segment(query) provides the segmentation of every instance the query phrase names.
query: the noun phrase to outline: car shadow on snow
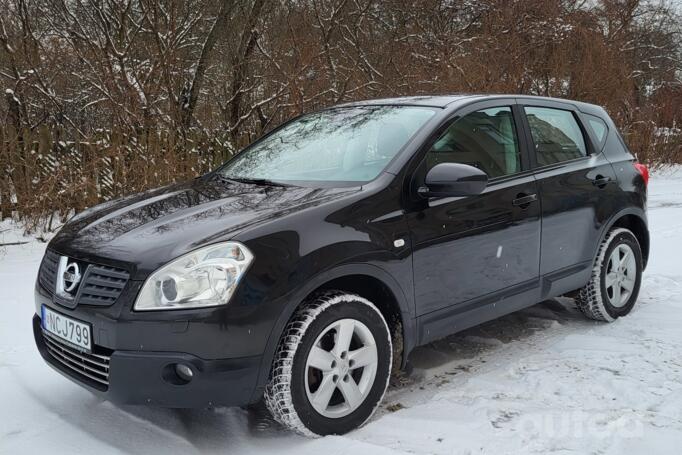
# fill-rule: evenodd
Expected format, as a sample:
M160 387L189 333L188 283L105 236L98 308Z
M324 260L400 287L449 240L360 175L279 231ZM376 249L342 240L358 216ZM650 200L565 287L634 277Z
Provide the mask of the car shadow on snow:
M546 301L525 309L465 330L445 338L417 348L410 354L409 361L416 370L425 370L434 369L453 362L465 361L469 359L484 358L486 354L501 346L527 339L540 332L565 323L581 321L585 323L585 318L575 309L572 299L563 298Z
M563 297L544 301L528 308L465 330L428 344L414 349L408 360L407 374L400 372L392 377L391 384L384 399L383 407L376 416L401 409L418 394L420 402L430 395L435 395L442 386L454 381L464 381L476 375L479 370L487 364L498 362L508 349L510 356L518 354L518 350L525 346L546 342L555 335L552 329L568 326L583 326L587 329L599 323L587 319L576 309L573 299Z

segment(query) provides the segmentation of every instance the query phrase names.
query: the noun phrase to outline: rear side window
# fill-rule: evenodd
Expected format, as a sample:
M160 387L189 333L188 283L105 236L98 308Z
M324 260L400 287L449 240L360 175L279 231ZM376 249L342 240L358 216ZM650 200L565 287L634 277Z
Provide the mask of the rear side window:
M466 164L479 168L491 178L514 174L521 171L520 153L512 111L510 107L496 107L470 113L455 121L435 143L426 156L427 170L440 163L446 162Z
M608 128L604 120L596 116L585 114L585 118L586 118L590 126L594 132L601 148L606 141L607 134L608 132Z
M576 118L571 111L541 107L525 107L525 111L528 121L534 144L538 165L543 166L587 156L587 150L585 140Z

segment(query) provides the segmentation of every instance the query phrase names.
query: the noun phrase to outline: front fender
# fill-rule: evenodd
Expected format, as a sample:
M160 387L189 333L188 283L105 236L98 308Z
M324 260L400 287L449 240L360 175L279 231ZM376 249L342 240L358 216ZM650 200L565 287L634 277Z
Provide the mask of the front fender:
M415 314L414 300L407 296L398 282L389 272L377 265L366 263L347 263L321 272L310 278L290 295L270 333L262 359L256 388L251 401L255 402L259 399L268 380L274 355L285 327L300 304L317 289L336 279L351 275L362 275L374 278L382 282L393 294L399 306L402 315L404 344L403 359L404 364L410 351L416 343Z

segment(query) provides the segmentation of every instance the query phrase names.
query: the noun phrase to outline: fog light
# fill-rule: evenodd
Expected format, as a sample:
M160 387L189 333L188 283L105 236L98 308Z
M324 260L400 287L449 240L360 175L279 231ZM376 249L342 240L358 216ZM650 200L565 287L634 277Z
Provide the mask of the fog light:
M193 370L188 366L184 364L176 364L175 369L176 374L183 380L187 382L191 381L193 377Z

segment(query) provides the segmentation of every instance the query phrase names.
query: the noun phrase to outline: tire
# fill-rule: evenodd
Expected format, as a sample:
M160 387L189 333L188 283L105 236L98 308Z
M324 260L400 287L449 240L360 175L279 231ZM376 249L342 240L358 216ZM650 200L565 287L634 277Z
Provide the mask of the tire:
M624 228L614 228L607 235L600 245L590 280L585 287L580 289L576 298L576 305L582 313L589 318L600 321L611 322L630 313L636 302L640 289L643 266L642 253L637 239L632 232ZM625 270L621 267L625 263Z
M287 428L306 436L321 436L346 433L363 425L372 415L381 401L388 385L392 362L392 348L390 331L384 317L372 303L359 296L338 291L332 291L317 296L303 303L286 327L276 352L269 381L265 389L265 403L275 420Z

